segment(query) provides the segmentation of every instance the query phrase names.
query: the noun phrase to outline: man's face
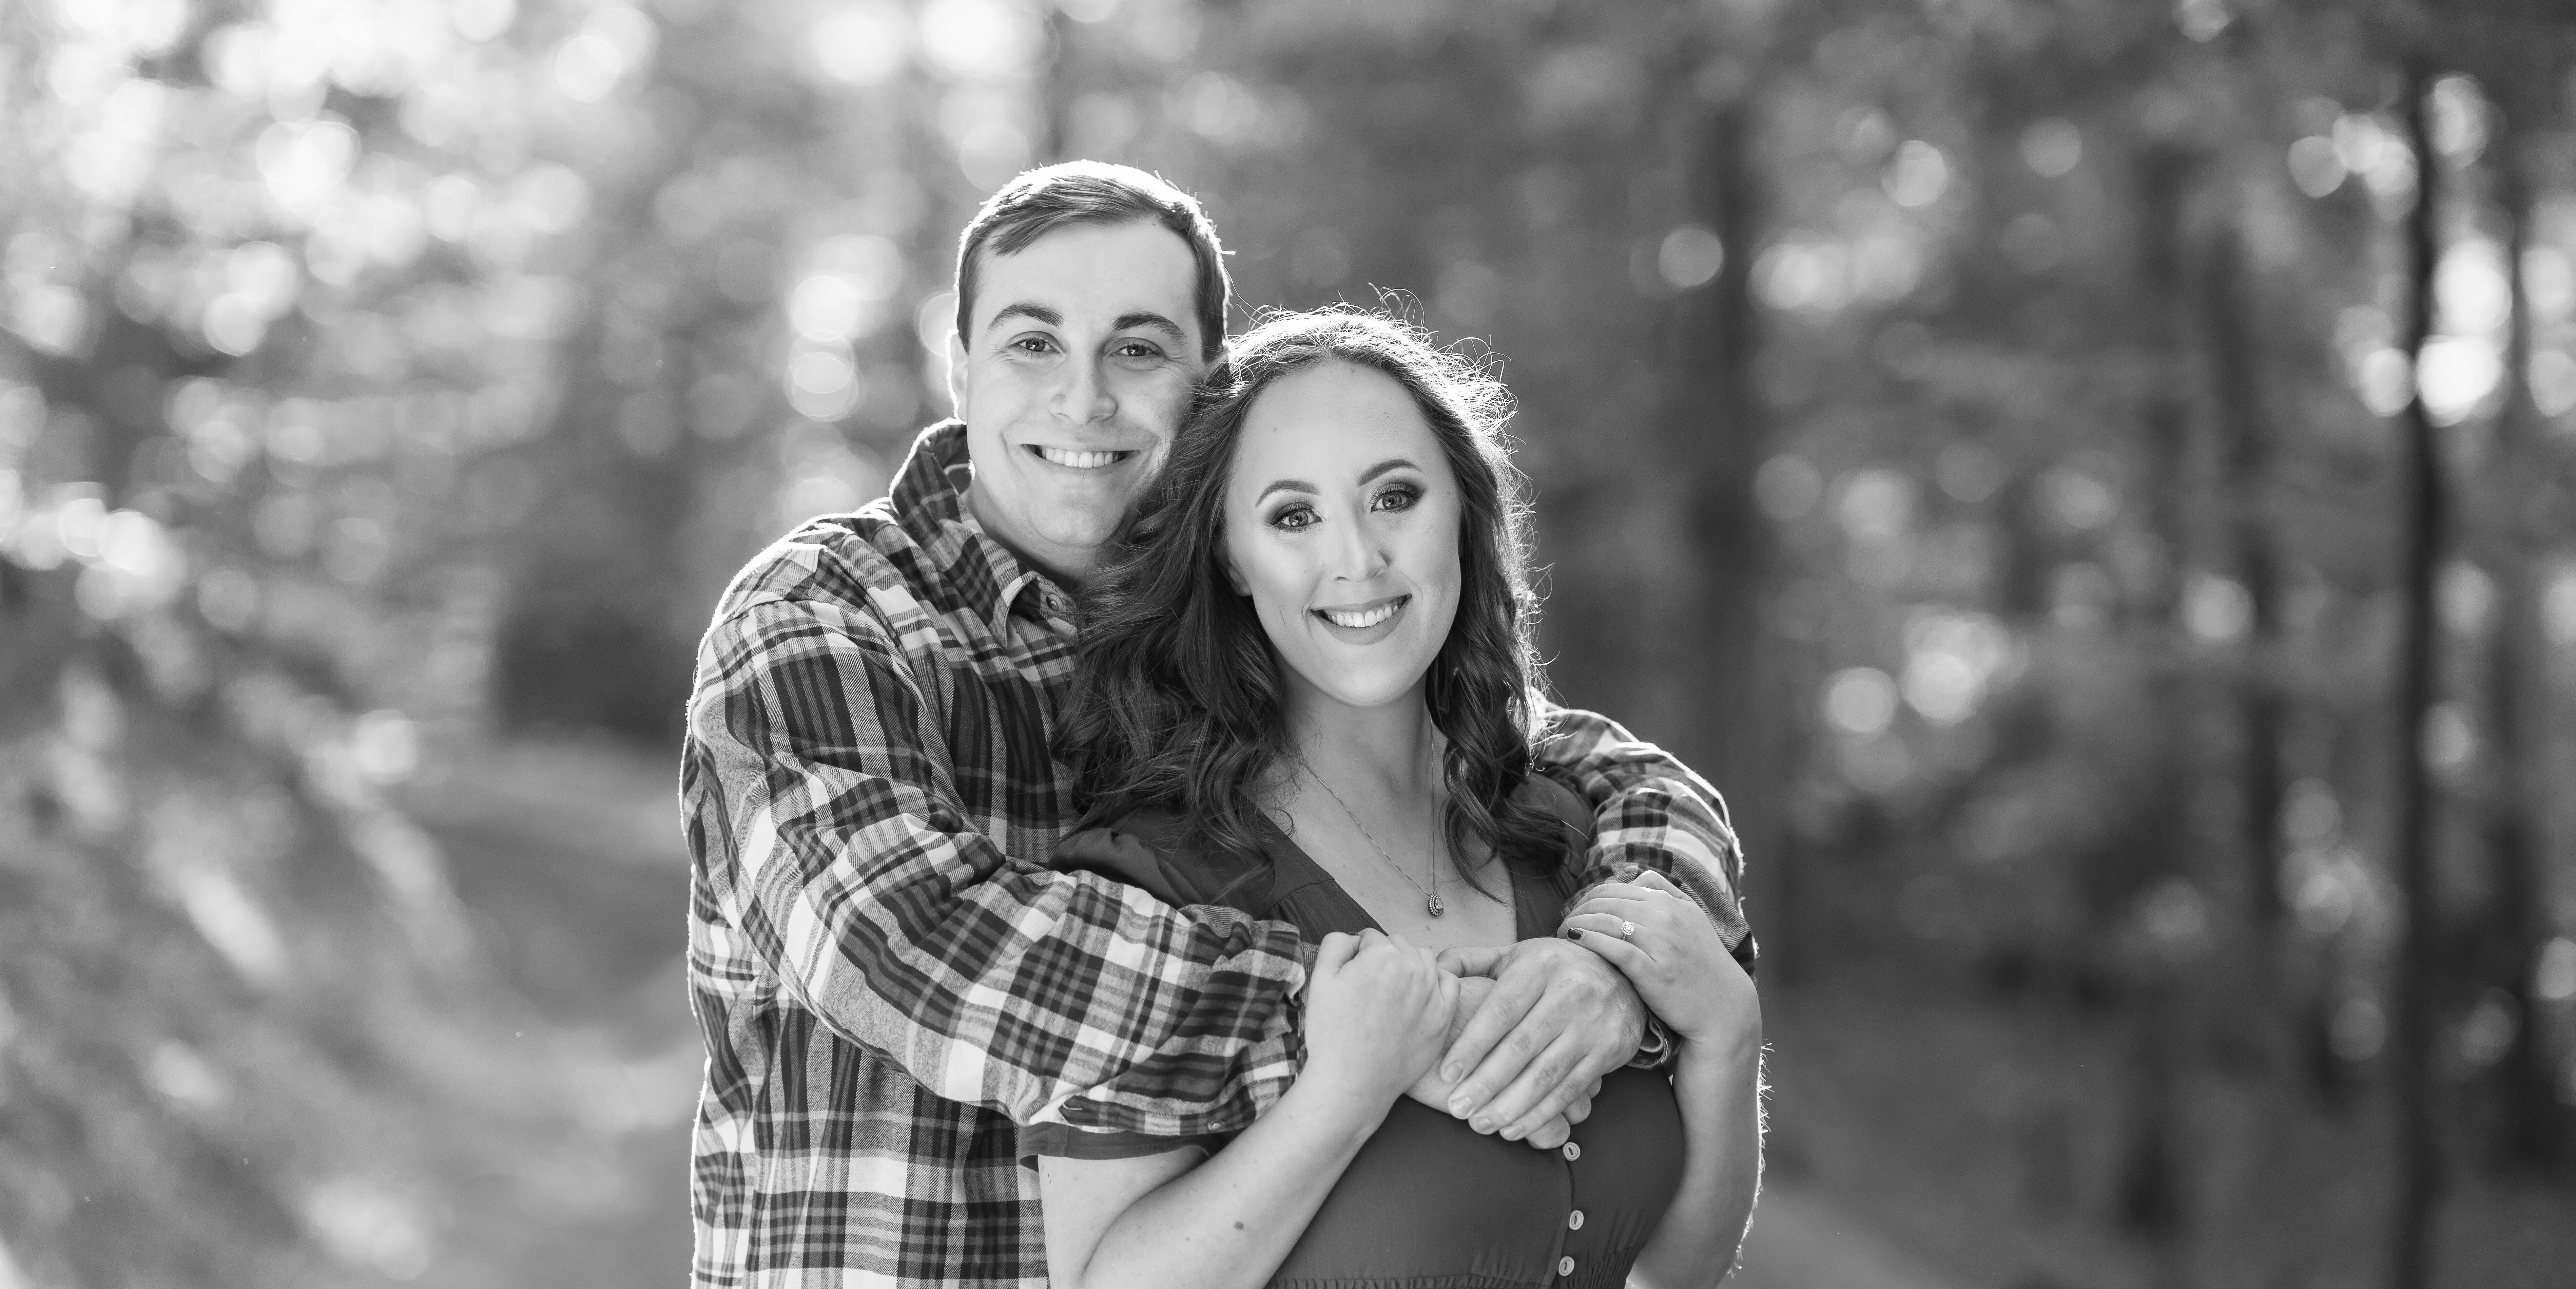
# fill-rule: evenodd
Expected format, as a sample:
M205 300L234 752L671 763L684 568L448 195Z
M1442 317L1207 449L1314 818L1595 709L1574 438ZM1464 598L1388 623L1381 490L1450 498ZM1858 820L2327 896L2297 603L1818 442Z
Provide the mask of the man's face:
M974 476L968 507L987 532L1058 577L1077 582L1089 572L1139 492L1159 469L1205 367L1194 305L1195 260L1182 237L1156 224L1132 222L1113 225L1078 224L1051 231L1012 255L983 254L968 333L951 353L950 384L957 414L966 424Z

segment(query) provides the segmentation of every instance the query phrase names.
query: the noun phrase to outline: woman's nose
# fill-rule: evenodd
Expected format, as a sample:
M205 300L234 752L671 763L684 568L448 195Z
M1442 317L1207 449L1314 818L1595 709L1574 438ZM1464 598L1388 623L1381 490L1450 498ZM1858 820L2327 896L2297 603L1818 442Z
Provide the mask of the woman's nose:
M1365 523L1343 523L1338 526L1337 540L1334 544L1332 573L1340 580L1362 582L1371 580L1386 568L1389 561L1381 543Z

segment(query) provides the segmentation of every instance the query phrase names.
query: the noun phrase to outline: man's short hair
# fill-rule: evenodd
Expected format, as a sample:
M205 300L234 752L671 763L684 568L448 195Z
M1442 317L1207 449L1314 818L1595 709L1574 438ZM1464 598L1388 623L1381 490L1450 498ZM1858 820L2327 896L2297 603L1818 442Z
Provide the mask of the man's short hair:
M1159 177L1128 166L1083 160L1055 164L1022 172L985 201L962 231L956 277L956 328L961 341L971 342L971 317L982 250L989 248L995 256L1017 253L1051 230L1075 224L1154 223L1179 235L1189 247L1196 264L1195 312L1202 331L1203 360L1213 361L1222 350L1231 288L1217 234L1197 200Z

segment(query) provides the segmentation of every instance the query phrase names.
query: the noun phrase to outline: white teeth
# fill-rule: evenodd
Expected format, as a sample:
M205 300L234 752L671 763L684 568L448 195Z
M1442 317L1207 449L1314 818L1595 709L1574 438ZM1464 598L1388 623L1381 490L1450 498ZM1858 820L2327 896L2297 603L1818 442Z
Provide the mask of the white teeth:
M1098 468L1112 464L1124 454L1110 451L1078 451L1041 447L1037 451L1049 462L1070 468L1083 469Z
M1387 620L1401 607L1402 601L1398 600L1368 611L1346 611L1324 610L1318 611L1335 625L1351 629L1360 629L1376 625Z

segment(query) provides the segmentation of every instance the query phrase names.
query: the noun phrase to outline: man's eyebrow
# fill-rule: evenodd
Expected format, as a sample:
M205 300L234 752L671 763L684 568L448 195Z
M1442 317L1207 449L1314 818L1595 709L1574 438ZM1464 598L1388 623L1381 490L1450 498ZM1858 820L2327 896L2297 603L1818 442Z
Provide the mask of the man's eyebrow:
M1138 311L1124 314L1116 319L1112 330L1121 331L1133 328L1146 328L1165 333L1176 348L1186 342L1186 334L1178 324L1166 316L1151 311Z
M988 330L1015 316L1024 316L1048 326L1060 328L1063 324L1062 315L1054 309L1033 303L1020 302L1007 305L998 310L987 323Z
M1311 482L1295 479L1281 479L1267 486L1255 499L1256 505L1273 493L1281 491L1297 491L1313 494L1321 491Z
M1359 482L1362 486L1390 471L1403 468L1421 468L1406 458L1389 458L1371 467L1359 477Z

